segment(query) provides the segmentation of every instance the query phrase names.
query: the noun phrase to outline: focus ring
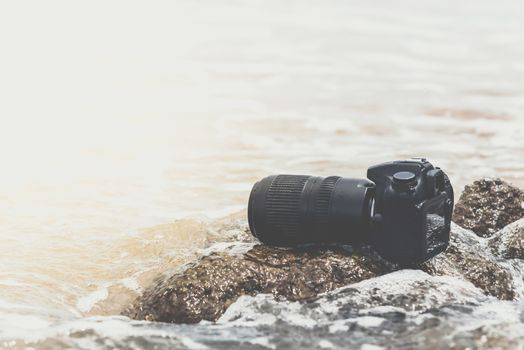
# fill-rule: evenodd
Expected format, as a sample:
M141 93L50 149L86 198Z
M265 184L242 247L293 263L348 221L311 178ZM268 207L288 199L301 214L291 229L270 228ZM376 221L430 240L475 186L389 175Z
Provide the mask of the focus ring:
M265 206L266 220L268 232L271 232L276 235L281 239L291 239L296 238L299 234L298 230L300 222L300 206L302 190L309 176L297 175L278 175L272 182L268 189L266 197Z

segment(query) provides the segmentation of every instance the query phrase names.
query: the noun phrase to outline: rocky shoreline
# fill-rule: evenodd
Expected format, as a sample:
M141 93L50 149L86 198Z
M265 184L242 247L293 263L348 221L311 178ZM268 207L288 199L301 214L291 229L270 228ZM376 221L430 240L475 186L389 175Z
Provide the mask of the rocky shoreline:
M502 300L522 300L524 292L523 269L524 245L524 192L499 179L482 179L466 187L458 202L454 213L450 244L446 252L425 263L407 270L385 261L367 247L332 246L289 249L270 247L258 244L247 231L241 242L229 245L230 249L213 252L182 268L171 276L161 276L131 305L122 314L134 319L175 323L197 323L203 321L222 322L245 318L238 306L247 299L264 313L263 306L256 303L270 303L273 311L293 305L313 313L317 305L324 307L334 300L338 306L333 306L335 318L351 328L350 318L362 317L358 311L372 307L393 308L391 312L379 312L384 323L406 312L416 310L424 312L449 305L469 307L491 298ZM379 275L382 285L374 285ZM405 276L404 271L412 271Z

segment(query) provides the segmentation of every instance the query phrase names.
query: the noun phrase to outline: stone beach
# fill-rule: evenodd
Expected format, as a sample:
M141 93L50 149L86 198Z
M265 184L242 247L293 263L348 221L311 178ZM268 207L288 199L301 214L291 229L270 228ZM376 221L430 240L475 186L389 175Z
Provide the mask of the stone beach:
M386 320L384 324L392 327L398 317L406 321L405 311L434 312L433 321L426 320L409 331L417 338L423 332L444 332L438 317L442 308L463 306L470 308L485 300L516 300L523 297L522 259L524 255L524 193L501 179L482 179L466 187L457 203L454 213L450 244L446 252L410 270L405 270L382 259L368 247L331 246L325 247L304 247L292 249L275 248L257 244L246 229L240 227L246 223L239 222L240 228L246 235L241 242L232 245L244 245L243 249L216 251L180 268L172 276L160 276L123 314L135 319L176 323L197 323L203 321L221 322L235 312L227 308L238 309L238 303L248 300L259 308L261 303L270 303L273 311L290 303L300 309L308 309L307 313L319 311L317 305L336 302L334 316L330 313L321 316L340 321L358 316L360 310L368 310L372 306L396 311L378 312ZM505 340L494 337L489 340L496 343ZM475 338L474 333L468 333L468 337ZM407 336L403 333L396 341ZM238 231L239 227L229 227ZM398 289L400 282L402 294ZM400 330L392 329L395 334Z

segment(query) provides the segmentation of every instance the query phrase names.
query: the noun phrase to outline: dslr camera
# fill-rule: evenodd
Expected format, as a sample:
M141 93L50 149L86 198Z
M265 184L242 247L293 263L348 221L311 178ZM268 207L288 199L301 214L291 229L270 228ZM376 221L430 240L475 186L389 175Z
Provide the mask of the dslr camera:
M452 185L447 175L424 158L415 158L409 160L388 162L372 166L367 170L367 179L349 178L336 176L322 177L299 175L275 175L266 177L254 184L249 198L248 211L249 228L252 234L265 244L287 247L306 244L334 244L369 245L388 261L405 265L421 263L443 251L448 247L451 219L454 201Z

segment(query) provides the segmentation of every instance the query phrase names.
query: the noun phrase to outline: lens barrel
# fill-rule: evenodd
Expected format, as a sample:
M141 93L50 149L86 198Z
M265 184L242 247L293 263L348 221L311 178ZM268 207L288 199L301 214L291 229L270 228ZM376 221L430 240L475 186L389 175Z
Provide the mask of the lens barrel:
M248 219L251 232L261 241L267 244L283 246L290 246L298 244L335 242L353 244L363 242L369 227L373 200L375 191L374 183L366 179L357 179L334 176L328 177L319 177L300 175L275 175L264 178L254 185L250 195L248 207Z

